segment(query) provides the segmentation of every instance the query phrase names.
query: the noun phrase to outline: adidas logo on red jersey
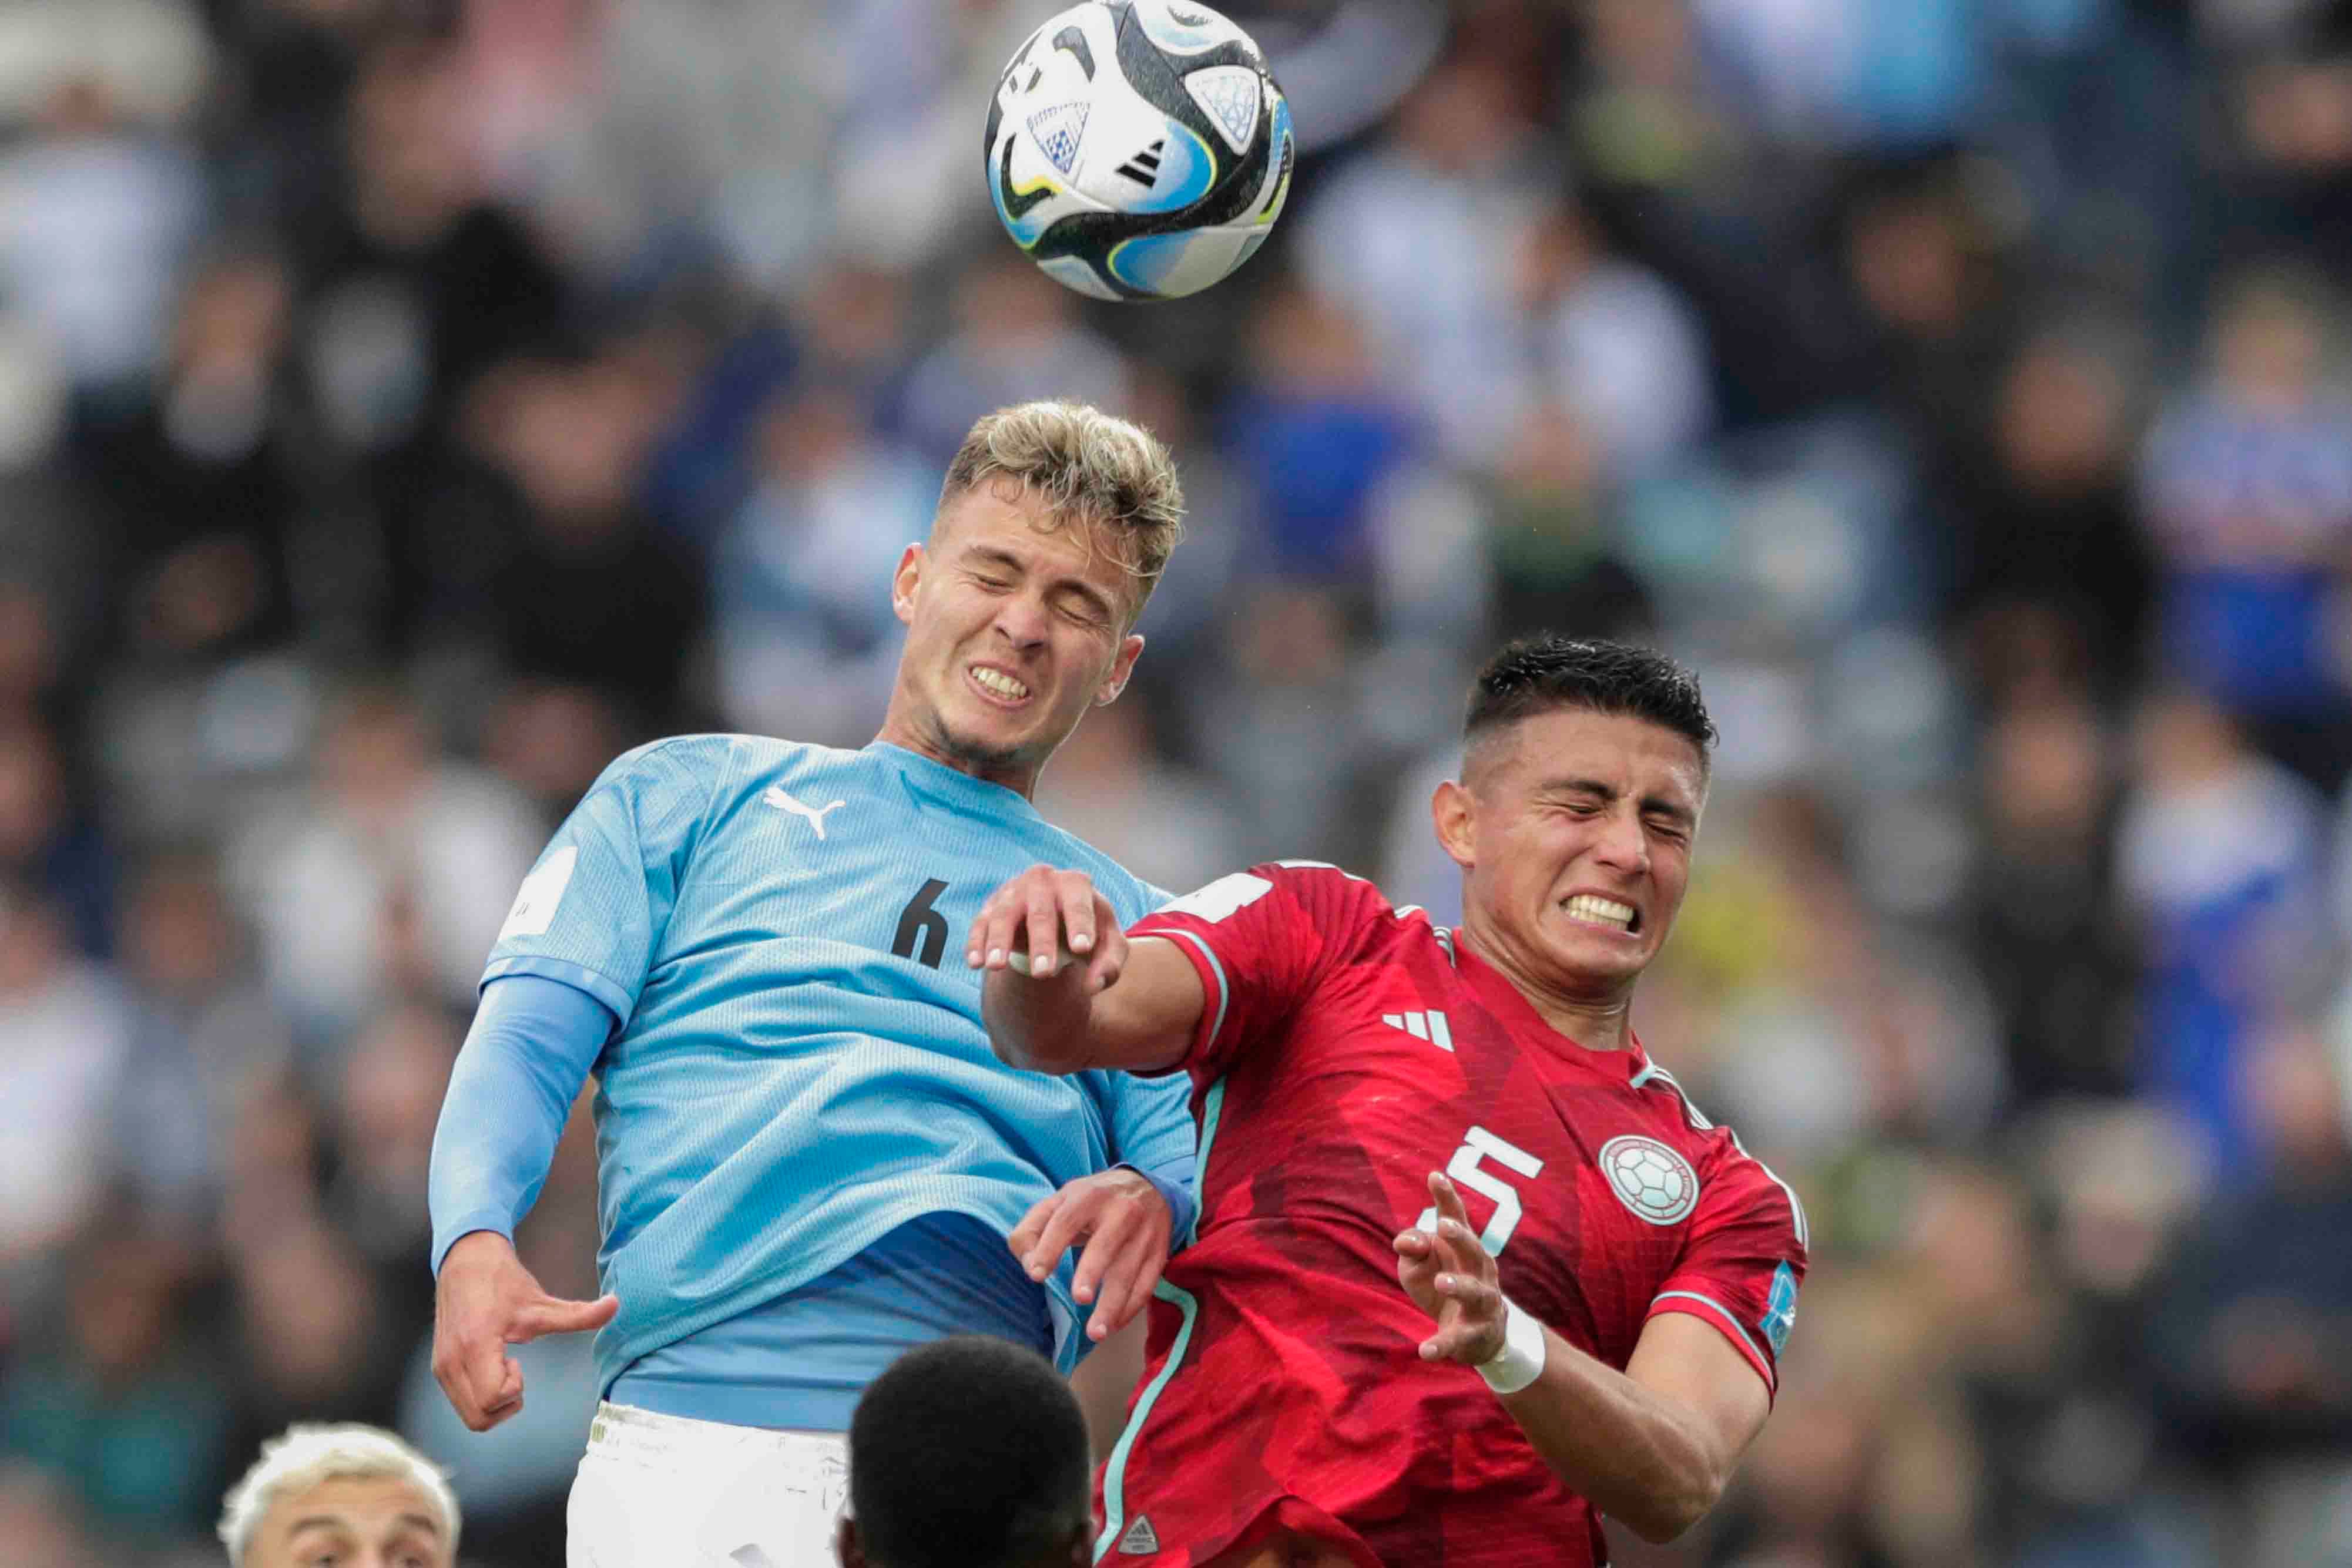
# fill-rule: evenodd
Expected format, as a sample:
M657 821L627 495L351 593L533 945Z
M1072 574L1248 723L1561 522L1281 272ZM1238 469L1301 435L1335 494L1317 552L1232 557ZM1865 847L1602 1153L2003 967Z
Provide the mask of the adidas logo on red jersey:
M1450 1052L1454 1050L1445 1015L1443 1011L1432 1010L1424 1012L1391 1013L1382 1015L1382 1021L1389 1026L1404 1031L1420 1040L1424 1040Z
M1118 1553L1129 1555L1148 1555L1157 1553L1160 1548L1156 1533L1147 1515L1139 1515L1120 1537L1118 1545Z

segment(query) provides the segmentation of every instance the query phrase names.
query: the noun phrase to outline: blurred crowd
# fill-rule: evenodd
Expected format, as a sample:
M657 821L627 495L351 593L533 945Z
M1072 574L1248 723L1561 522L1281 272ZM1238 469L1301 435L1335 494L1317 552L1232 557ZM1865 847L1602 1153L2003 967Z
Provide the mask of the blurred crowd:
M996 230L976 156L994 72L1049 0L15 0L0 7L0 1548L15 1568L199 1564L224 1484L291 1418L381 1421L457 1468L470 1563L551 1564L593 1383L583 1343L523 1346L530 1404L491 1437L465 1435L431 1382L425 1171L440 1097L491 936L545 835L611 755L652 735L719 727L855 747L871 737L897 648L884 582L970 419L1009 400L1064 393L1145 419L1177 450L1193 507L1129 698L1092 716L1045 777L1047 814L1171 888L1271 855L1338 860L1445 917L1459 895L1425 826L1469 672L1501 635L1538 627L1651 638L1698 667L1725 733L1690 902L1635 1018L1653 1051L1808 1197L1815 1253L1777 1408L1733 1498L1688 1541L1620 1568L2305 1568L2352 1563L2352 5L2262 0L1235 0L1294 99L1303 159L1274 243L1209 294L1154 308L1093 305L1045 280ZM520 1245L557 1295L593 1295L594 1166L579 1113Z

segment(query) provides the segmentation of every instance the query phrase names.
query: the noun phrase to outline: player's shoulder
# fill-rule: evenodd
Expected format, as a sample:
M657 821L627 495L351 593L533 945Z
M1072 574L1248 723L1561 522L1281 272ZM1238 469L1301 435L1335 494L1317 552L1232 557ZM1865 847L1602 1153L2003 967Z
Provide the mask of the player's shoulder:
M1284 860L1261 862L1219 878L1166 903L1154 912L1155 917L1187 917L1212 926L1254 906L1276 914L1276 919L1303 923L1319 935L1327 949L1360 947L1364 941L1391 936L1408 920L1433 939L1425 914L1414 906L1395 906L1373 882L1329 862L1305 860Z
M712 732L675 735L641 745L617 757L598 782L656 780L690 783L712 792L761 789L795 779L869 769L872 765L865 753L770 737L738 733Z
M1772 1220L1784 1217L1801 1248L1806 1244L1807 1223L1802 1205L1794 1188L1747 1148L1734 1127L1713 1121L1691 1098L1669 1071L1653 1061L1632 1081L1636 1091L1659 1096L1659 1136L1687 1158L1714 1202L1706 1206L1729 1219Z

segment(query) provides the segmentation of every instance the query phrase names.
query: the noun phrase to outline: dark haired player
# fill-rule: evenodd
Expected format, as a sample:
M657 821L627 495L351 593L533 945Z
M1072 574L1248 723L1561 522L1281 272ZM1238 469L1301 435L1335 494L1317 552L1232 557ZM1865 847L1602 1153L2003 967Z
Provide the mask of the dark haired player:
M1693 678L1661 655L1616 644L1549 639L1507 647L1480 674L1469 709L1463 777L1433 796L1434 831L1464 872L1464 925L1449 931L1331 867L1286 862L1225 877L1142 920L1125 937L1084 878L1037 867L998 891L972 929L992 1040L1007 1062L1055 1073L1092 1067L1188 1071L1201 1128L1200 1221L1156 1292L1146 1377L1103 1476L1097 1555L1168 1564L1578 1565L1605 1563L1604 1512L1652 1542L1675 1537L1710 1508L1765 1418L1806 1260L1804 1218L1793 1193L1697 1111L1633 1037L1627 1011L1636 981L1665 939L1684 894L1715 734ZM1043 1263L1061 1239L1026 1228L1011 1239ZM1061 941L1085 963L1041 965Z
M1002 1339L961 1334L934 1342L904 1354L866 1388L851 1418L848 1437L850 1510L839 1522L836 1549L843 1568L1079 1568L1089 1559L1091 1458L1082 1414L1066 1383L1044 1357Z

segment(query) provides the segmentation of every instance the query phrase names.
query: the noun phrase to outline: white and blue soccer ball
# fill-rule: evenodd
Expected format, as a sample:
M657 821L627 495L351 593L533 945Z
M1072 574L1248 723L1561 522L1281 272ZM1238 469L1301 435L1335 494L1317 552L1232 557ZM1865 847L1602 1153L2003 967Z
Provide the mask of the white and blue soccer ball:
M1187 0L1087 0L1053 16L1029 36L1004 69L986 121L986 175L996 212L1009 235L1049 276L1080 293L1111 301L1160 299L1192 294L1225 277L1261 246L1286 203L1295 158L1290 110L1254 41L1225 16Z

